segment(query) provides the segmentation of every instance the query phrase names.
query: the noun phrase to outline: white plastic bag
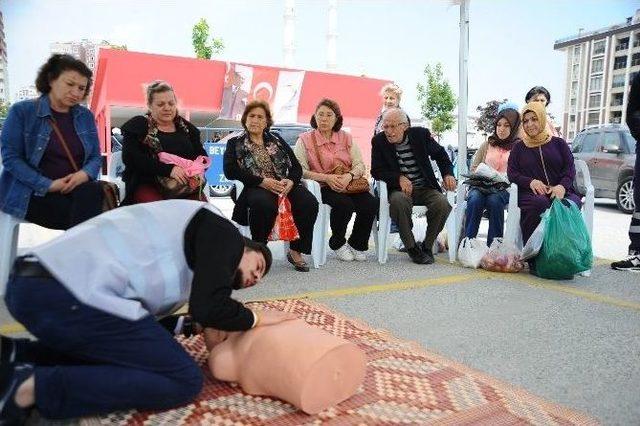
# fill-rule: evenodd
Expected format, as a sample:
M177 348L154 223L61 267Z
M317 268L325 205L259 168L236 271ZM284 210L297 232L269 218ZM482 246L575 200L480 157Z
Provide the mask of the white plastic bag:
M519 272L525 267L520 257L520 252L513 244L506 242L501 238L494 238L491 245L481 261L481 267L486 270L497 272L510 272L515 273Z
M506 173L501 173L497 171L483 162L481 162L476 168L474 173L479 176L483 176L494 181L499 182L509 183L509 181Z
M471 268L479 268L482 259L488 250L485 242L474 238L465 237L461 242L458 249L458 258L463 266Z
M412 220L413 224L412 232L414 236L414 239L418 245L423 241L427 230L427 225L426 216L413 216ZM398 232L392 246L397 250L401 250L404 246Z
M527 260L533 258L538 255L543 243L546 220L546 216L543 215L542 219L524 246L522 251L521 258L523 260Z

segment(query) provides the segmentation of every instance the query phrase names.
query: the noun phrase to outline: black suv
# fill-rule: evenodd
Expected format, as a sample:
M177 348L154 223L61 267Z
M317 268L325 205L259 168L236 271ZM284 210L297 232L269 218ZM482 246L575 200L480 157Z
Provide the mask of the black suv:
M270 129L271 132L277 133L283 138L288 145L294 146L300 134L311 129L311 125L301 124L274 124ZM210 186L210 196L222 197L230 195L233 186L221 185ZM231 132L220 140L217 142L225 143L232 137L238 134L243 129L224 129L233 132Z
M633 188L633 176L636 152L635 151L636 143L626 126L616 125L603 125L582 130L575 137L572 144L572 149L574 157L585 161L589 169L592 183L595 189L595 197L615 199L620 210L628 214L634 213Z

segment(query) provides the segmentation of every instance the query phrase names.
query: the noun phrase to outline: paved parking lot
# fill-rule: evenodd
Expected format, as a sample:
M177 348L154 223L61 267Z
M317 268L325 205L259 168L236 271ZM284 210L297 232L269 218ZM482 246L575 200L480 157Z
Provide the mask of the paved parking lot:
M440 254L435 265L414 265L406 255L391 249L388 263L382 267L374 261L372 250L368 262L355 264L339 262L331 252L326 266L308 273L296 273L282 257L281 243L272 243L272 248L276 257L272 271L259 286L237 293L244 300L298 297L312 298L375 327L387 329L400 338L417 341L428 349L526 389L533 393L592 415L606 424L640 424L640 274L611 271L607 260L599 259L591 277L581 277L562 282L543 280L524 273L512 275L467 269L449 263ZM594 252L600 258L619 258L626 253L629 216L618 212L610 202L598 200L595 217ZM21 247L41 242L55 234L27 224L21 233ZM20 325L14 323L4 308L0 312L0 330L4 333L21 333ZM212 201L229 215L232 205L228 198Z

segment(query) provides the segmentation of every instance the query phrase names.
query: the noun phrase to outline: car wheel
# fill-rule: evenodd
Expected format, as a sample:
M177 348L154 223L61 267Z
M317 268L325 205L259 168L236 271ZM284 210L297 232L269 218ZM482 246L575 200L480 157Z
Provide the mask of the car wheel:
M210 196L215 197L224 197L229 196L232 190L233 186L231 185L211 185L209 186Z
M618 186L616 193L616 200L618 208L622 211L627 214L632 214L635 206L633 196L633 177L629 176L621 181Z

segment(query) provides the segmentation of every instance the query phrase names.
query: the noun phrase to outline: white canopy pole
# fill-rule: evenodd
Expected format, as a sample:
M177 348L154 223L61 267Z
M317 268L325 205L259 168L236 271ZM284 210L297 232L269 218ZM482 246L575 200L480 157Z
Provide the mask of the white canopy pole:
M468 61L469 39L469 0L459 0L460 10L460 32L459 55L459 89L458 112L458 162L457 160L458 175L467 172L467 120L468 98Z

